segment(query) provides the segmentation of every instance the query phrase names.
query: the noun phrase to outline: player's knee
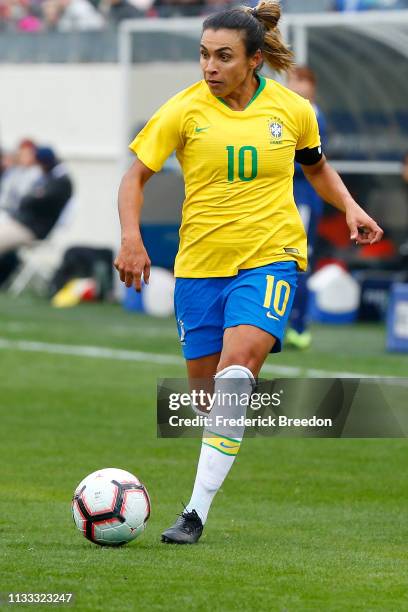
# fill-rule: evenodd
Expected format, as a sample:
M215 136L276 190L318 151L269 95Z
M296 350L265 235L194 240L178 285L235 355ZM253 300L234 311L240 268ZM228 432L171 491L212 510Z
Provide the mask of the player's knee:
M259 366L258 365L259 357L249 346L248 349L241 349L230 353L224 356L222 356L217 366L217 373L218 373L226 368L236 365L237 366L241 366L248 369L254 376Z

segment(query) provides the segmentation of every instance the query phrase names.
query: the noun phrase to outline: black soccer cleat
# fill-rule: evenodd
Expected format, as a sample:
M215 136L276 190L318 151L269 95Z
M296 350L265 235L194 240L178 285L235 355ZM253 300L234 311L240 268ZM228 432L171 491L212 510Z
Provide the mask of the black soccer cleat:
M161 541L165 543L178 544L193 544L198 541L203 531L203 524L195 509L190 512L185 510L176 521L174 525L162 533Z

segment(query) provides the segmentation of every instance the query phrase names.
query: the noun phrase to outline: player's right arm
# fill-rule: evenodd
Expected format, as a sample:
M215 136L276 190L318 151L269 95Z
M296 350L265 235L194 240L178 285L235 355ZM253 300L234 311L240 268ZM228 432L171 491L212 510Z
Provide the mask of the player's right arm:
M134 286L137 292L141 290L141 277L143 272L144 281L148 284L151 263L143 243L140 231L140 220L143 203L143 188L148 179L155 173L137 158L123 177L119 189L118 204L121 227L121 244L119 252L114 264L119 273L121 281L128 287Z
M182 148L184 143L182 118L185 105L181 106L179 100L185 93L180 92L158 109L130 145L130 150L137 155L137 159L123 177L119 190L119 210L122 233L121 248L115 263L121 279L127 287L134 286L137 291L141 290L141 274L148 283L151 263L143 243L140 232L140 219L143 202L143 189L146 182L154 173L160 171L165 161L174 150Z

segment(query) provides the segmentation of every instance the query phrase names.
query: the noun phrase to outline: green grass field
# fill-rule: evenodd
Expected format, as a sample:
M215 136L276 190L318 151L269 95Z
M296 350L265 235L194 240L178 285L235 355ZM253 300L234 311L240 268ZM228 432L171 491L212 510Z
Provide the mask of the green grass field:
M216 498L201 542L195 547L174 547L160 544L160 532L171 524L191 492L200 441L156 439L155 396L157 378L185 376L173 322L124 313L119 306L85 305L69 311L57 311L29 297L15 300L0 297L0 390L1 394L0 475L0 592L74 592L76 610L184 610L333 611L408 610L408 548L406 440L296 439L257 438L246 440L228 479ZM89 471L110 466L125 468L137 474L147 485L152 499L152 516L141 540L120 549L98 548L81 537L73 525L69 506L74 487ZM406 376L407 356L385 354L383 328L363 325L354 327L314 327L314 347L305 353L287 352L269 358L266 374L270 377L274 364L313 374L313 370ZM129 353L106 353L103 360L92 355L64 354L61 345L101 347L149 353L130 360ZM157 355L173 356L160 364Z

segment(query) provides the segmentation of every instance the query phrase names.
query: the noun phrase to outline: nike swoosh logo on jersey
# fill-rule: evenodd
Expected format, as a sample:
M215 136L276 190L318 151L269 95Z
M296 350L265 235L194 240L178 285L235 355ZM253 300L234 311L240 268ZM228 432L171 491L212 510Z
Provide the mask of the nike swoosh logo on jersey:
M270 318L271 318L275 320L279 321L281 320L277 317L273 315L268 311L266 314L267 317Z
M207 126L205 127L201 127L203 128L197 127L195 127L195 132L198 133L202 132L209 129L210 127L211 126Z

